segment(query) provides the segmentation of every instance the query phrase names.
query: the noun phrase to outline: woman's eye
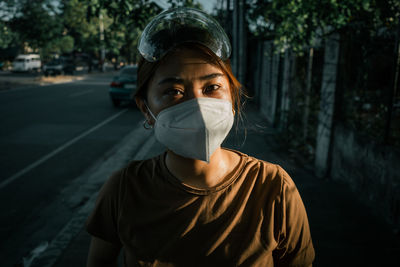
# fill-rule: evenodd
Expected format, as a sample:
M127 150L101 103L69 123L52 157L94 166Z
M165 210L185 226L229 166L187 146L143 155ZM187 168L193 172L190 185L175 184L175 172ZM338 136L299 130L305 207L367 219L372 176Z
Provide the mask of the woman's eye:
M179 89L173 88L169 89L167 89L166 92L167 95L174 96L179 95L183 95L183 91Z
M206 86L205 91L206 92L210 92L218 90L221 86L216 84L211 84L213 85Z

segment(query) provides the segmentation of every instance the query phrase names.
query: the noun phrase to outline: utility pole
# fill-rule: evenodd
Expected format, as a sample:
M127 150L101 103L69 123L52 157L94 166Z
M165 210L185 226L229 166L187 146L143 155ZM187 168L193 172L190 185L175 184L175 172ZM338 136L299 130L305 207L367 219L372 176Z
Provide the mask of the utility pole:
M246 38L245 15L245 4L244 0L233 0L233 18L232 45L233 49L232 66L234 72L240 82L243 83L245 79L246 55Z
M400 66L400 16L398 20L396 39L394 53L393 75L392 84L392 89L390 94L388 97L387 109L388 108L386 116L386 122L384 136L384 143L389 145L390 141L391 135L390 135L394 105L398 101L397 95L397 91L399 86ZM400 108L397 105L396 108Z
M308 62L307 73L306 88L305 101L303 119L303 140L306 144L307 141L308 133L308 123L310 111L310 100L311 96L312 78L313 58L314 52L314 48L310 46L309 51Z
M239 59L238 64L238 75L241 82L244 83L245 81L245 77L247 61L246 56L246 44L247 38L246 29L245 24L246 26L245 17L245 1L243 0L239 0L239 29L238 27L239 32L238 49L239 47L238 55Z
M320 107L318 118L318 123L316 144L315 157L315 170L317 177L324 178L329 176L331 160L330 160L334 128L335 99L337 76L339 60L340 36L337 32L327 37L325 43L324 62L321 86Z
M238 75L238 60L239 62L238 53L239 48L238 45L239 34L238 27L238 1L241 1L239 0L233 0L233 12L232 17L233 21L232 36L232 68L235 75L239 78ZM239 80L241 83L240 79Z
M225 26L225 30L230 33L232 32L230 27L231 23L230 18L231 18L230 9L230 1L232 0L226 0L226 9ZM228 29L229 27L229 31Z
M105 63L104 65L105 59L105 54L104 37L104 29L103 16L100 10L99 18L100 34L101 56L101 71L104 72L105 70Z

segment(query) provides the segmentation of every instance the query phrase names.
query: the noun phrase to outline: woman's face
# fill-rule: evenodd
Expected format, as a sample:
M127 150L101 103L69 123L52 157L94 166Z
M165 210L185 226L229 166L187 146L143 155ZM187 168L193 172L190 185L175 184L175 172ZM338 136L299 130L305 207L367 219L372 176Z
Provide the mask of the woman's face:
M186 48L182 48L170 53L159 66L151 80L149 82L147 90L147 99L149 107L155 116L162 110L169 107L190 99L202 97L208 97L222 99L232 102L232 98L230 88L230 84L228 78L219 67L208 62L199 51Z

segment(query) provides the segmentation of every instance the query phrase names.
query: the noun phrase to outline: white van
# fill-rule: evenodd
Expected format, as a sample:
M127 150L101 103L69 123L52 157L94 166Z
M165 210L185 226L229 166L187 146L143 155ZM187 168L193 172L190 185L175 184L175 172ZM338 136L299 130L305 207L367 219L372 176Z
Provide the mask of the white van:
M13 62L13 71L30 71L34 70L36 71L40 70L41 67L41 63L40 56L36 54L29 54L25 55L18 55Z

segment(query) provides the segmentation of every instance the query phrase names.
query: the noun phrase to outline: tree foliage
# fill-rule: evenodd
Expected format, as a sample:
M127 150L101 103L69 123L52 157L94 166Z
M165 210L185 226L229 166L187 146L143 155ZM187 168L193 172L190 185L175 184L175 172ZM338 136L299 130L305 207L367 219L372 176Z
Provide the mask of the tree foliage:
M109 55L117 57L123 55L127 61L132 62L136 60L137 54L137 44L140 34L151 18L155 16L162 11L162 7L154 3L154 1L142 0L122 0L118 1L108 0L100 0L82 1L79 2L84 2L88 4L87 11L87 17L89 21L93 21L102 14L110 20L109 24L105 29L105 39L107 50ZM168 3L170 7L184 6L189 7L201 8L201 5L192 0L169 0Z
M103 47L109 58L117 58L131 62L136 60L136 48L138 39L143 29L150 19L167 7L187 6L189 7L202 8L195 0L168 0L166 4L160 6L156 1L142 0L33 0L2 0L0 4L0 48L6 48L18 44L21 51L30 50L41 53L44 58L48 58L52 55L73 52L83 52L99 58Z
M18 35L14 32L11 29L8 24L8 23L1 21L0 22L0 49L5 49L13 45L18 38Z
M56 8L52 4L50 0L37 0L35 1L22 0L18 1L10 1L9 4L14 12L7 22L13 32L17 32L21 43L27 45L33 49L37 50L53 40L61 37L63 28L60 22Z
M87 11L89 7L89 3L87 1L73 0L64 0L62 4L64 29L64 34L69 36L73 38L74 42L74 51L79 52L84 52L90 54L94 56L98 54L100 49L100 34L99 17L88 20L87 17ZM108 27L110 23L108 18L106 16L103 20L105 27Z
M300 51L305 47L313 44L316 39L322 38L326 35L334 31L339 31L348 28L367 28L372 32L382 27L395 27L398 20L399 14L400 2L396 0L381 1L379 0L322 0L318 1L310 0L256 0L248 5L248 9L247 18L249 22L250 29L254 34L263 38L273 39L278 48L282 49L290 46L295 51Z
M171 8L180 7L187 7L194 8L202 10L203 8L201 4L192 0L168 0L168 4L169 3Z
M80 0L81 2L85 2L87 5L87 10L86 17L88 21L93 21L99 18L101 14L108 22L104 29L105 41L105 45L109 55L110 56L118 57L122 55L127 61L132 62L136 61L136 49L138 38L141 32L150 19L161 11L163 9L152 1L142 0L123 0L119 1L107 0L94 0L86 1Z

